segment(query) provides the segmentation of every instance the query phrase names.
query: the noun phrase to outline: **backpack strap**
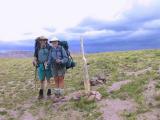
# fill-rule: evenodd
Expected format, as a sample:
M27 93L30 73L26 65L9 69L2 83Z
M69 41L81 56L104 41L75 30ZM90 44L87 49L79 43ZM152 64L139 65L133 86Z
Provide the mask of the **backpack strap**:
M50 52L51 54L52 48L47 42L46 48L48 49L47 62L49 57Z
M64 57L62 51L62 46L60 46L61 50L62 59Z

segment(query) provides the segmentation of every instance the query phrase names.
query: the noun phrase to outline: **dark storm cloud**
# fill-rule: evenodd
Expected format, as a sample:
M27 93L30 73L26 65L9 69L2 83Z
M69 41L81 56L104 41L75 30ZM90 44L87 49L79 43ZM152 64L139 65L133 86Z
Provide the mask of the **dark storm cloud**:
M89 17L83 20L80 24L73 28L69 29L66 30L68 34L74 35L72 34L74 34L78 35L83 34L89 31L107 31L97 35L89 36L85 36L89 39L96 39L100 38L102 40L101 38L110 40L121 39L134 40L151 39L149 40L159 39L160 37L160 13L159 15L160 7L160 1L155 1L152 5L148 7L137 5L131 10L124 13L123 12L123 17L114 21L102 21L91 18L89 18ZM108 32L108 31L112 31L113 32Z

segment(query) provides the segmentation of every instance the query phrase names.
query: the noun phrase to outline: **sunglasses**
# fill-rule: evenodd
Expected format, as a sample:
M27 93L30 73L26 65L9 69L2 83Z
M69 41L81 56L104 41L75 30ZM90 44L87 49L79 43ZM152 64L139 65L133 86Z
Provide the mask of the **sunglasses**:
M41 41L49 41L46 39L40 39L42 40L38 40Z

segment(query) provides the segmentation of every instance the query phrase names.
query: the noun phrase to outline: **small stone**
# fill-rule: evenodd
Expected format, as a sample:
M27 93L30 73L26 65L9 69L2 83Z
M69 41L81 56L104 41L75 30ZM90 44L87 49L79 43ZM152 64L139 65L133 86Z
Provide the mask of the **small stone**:
M72 99L77 101L80 100L81 97L75 96L73 96Z
M95 95L90 95L87 100L90 101L96 100L95 99Z
M76 93L72 94L71 99L76 100L80 100L81 97L84 96L84 93L80 92L74 92Z
M99 92L95 97L96 100L100 101L102 97L102 96Z
M102 96L98 91L91 91L90 94L91 98L90 99L94 96L94 100L99 100L97 101L101 100Z
M97 83L101 84L105 83L101 80L97 80Z
M97 81L90 81L90 85L92 86L96 86L97 85Z
M55 103L59 102L60 99L56 97L53 98L53 103Z
M90 95L96 95L96 91L92 91L91 90Z
M99 79L96 77L92 77L90 81L91 86L96 86L98 84L97 80Z

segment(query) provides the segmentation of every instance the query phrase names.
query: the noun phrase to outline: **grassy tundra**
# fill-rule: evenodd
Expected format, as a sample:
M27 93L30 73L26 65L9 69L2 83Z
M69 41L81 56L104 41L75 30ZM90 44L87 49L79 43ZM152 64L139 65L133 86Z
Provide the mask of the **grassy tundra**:
M129 100L133 101L135 105L132 111L122 110L118 113L116 113L120 119L128 120L147 119L149 120L151 116L156 119L159 119L158 112L158 108L160 105L160 72L159 68L160 62L160 50L145 50L143 51L138 51L120 52L108 53L90 54L86 56L89 63L89 73L90 77L102 74L106 76L106 84L95 86L91 89L99 91L102 95L102 100L97 102L95 101L89 101L82 97L80 101L70 101L62 103L57 104L50 100L46 100L38 101L37 99L38 91L35 91L34 86L34 78L35 70L32 64L32 58L19 59L17 58L10 58L12 59L4 58L0 59L0 120L54 120L94 120L96 119L101 120L105 119L104 112L102 109L104 106L107 112L108 107L101 104L104 103L108 100L115 100L119 99L121 102ZM73 57L77 63L77 67L66 72L65 84L66 96L76 91L85 89L82 83L83 79L83 72L81 56L79 55ZM113 84L126 80L130 80L127 84L122 84L120 88L109 93L108 90ZM148 87L147 87L151 84L150 91ZM156 113L158 114L153 114L152 112Z

